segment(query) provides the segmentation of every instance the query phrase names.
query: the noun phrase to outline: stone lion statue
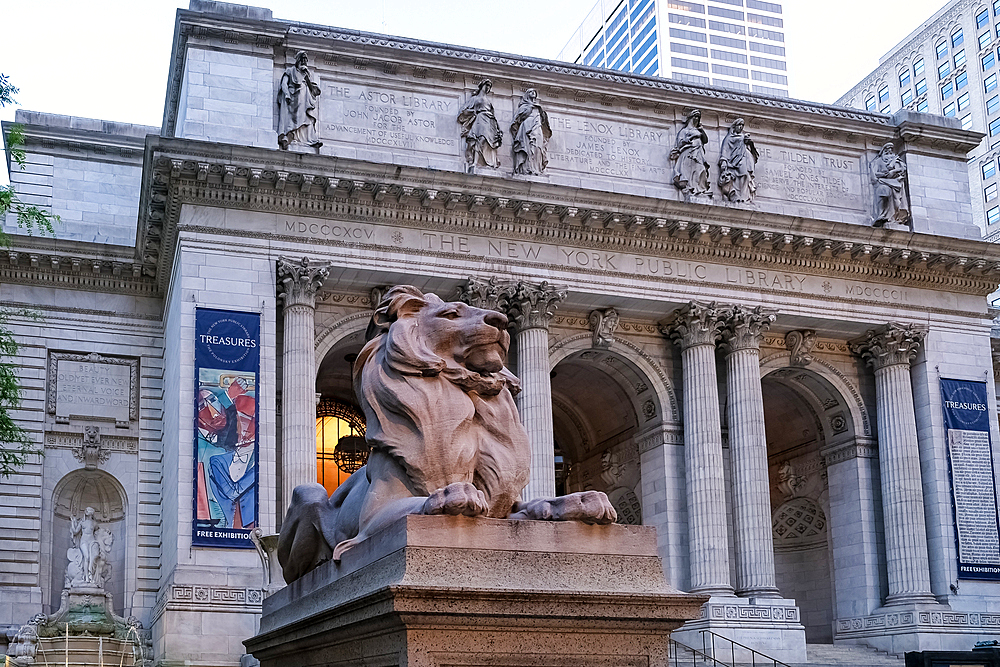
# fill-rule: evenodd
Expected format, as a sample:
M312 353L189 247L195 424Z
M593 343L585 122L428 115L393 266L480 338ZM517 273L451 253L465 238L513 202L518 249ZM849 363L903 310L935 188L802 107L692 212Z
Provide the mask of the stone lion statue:
M447 302L409 286L396 286L383 295L367 331L368 340L354 364L354 388L366 418L366 438L372 449L368 462L328 497L321 484L306 484L295 488L281 532L277 552L286 582L292 582L330 558L338 562L345 551L406 514L441 514L539 520L576 520L607 525L618 518L605 493L590 490L557 498L520 501L520 495L529 478L530 447L512 396L519 391L519 380L503 366L510 342L506 315L456 302Z

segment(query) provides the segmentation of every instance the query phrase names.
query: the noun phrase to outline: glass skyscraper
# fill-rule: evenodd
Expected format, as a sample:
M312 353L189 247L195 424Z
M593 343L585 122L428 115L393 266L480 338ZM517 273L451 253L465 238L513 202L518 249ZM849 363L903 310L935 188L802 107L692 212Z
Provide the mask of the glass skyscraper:
M601 67L650 76L661 76L687 82L771 95L788 96L788 85L781 4L756 0L710 0L706 3L687 0L599 0L559 54L558 59L595 67Z

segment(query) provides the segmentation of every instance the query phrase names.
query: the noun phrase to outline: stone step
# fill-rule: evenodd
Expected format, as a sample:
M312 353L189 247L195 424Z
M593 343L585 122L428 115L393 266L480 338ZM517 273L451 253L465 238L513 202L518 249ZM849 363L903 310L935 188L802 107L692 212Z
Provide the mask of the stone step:
M791 667L903 667L904 663L903 657L889 654L866 646L853 645L807 644L807 662L795 664Z

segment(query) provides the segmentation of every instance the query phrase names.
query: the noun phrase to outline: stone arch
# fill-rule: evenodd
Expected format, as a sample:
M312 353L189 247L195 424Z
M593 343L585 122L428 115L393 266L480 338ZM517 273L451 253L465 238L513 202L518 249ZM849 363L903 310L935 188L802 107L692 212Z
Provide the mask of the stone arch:
M116 613L122 614L125 602L126 562L134 539L126 528L129 511L128 496L122 484L112 475L102 470L88 470L84 468L72 471L59 480L52 492L51 501L52 514L51 523L52 556L50 563L48 596L46 600L54 609L58 607L67 564L66 553L71 544L70 527L70 517L80 518L87 506L95 508L95 518L112 532L114 540L108 561L111 566L111 575L105 587L112 595Z
M327 327L315 338L315 361L317 374L328 353L339 343L346 338L360 334L362 339L372 315L372 311L360 311L340 318Z
M790 352L782 351L768 356L762 359L760 365L762 379L780 370L789 369L814 374L830 385L830 389L834 390L843 400L851 418L849 426L853 429L853 435L868 438L872 438L871 425L867 409L855 384L834 366L827 361L814 356L811 365L804 367L790 366ZM838 429L831 429L836 432L828 435L838 435L843 432Z
M610 349L602 351L615 355L634 366L636 371L651 380L656 380L651 387L656 395L658 414L662 415L665 421L676 422L680 420L679 404L673 386L662 367L638 346L627 340L616 338ZM574 335L563 339L550 346L549 357L550 369L554 369L557 364L572 355L594 349L592 345L592 334L588 332Z

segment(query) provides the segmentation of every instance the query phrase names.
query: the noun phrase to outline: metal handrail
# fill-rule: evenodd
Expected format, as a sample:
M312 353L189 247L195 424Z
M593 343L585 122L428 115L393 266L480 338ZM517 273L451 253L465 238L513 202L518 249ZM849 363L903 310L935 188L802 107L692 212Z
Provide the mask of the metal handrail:
M735 649L737 646L750 652L751 656L751 666L757 667L756 657L761 656L763 666L769 664L773 667L790 667L788 664L778 660L749 647L724 636L709 630L701 630L700 632L702 637L704 653L708 654L708 644L706 638L706 634L711 635L711 653L713 657L716 653L715 648L715 639L718 638L726 641L730 643L732 663L736 664L735 655Z
M672 661L669 663L674 667L684 667L689 664L685 658L681 663L679 654L681 650L688 652L692 655L690 665L694 667L701 665L711 665L715 667L732 667L703 652L676 641L673 639L669 639L669 644L672 655ZM700 657L701 663L696 662Z

